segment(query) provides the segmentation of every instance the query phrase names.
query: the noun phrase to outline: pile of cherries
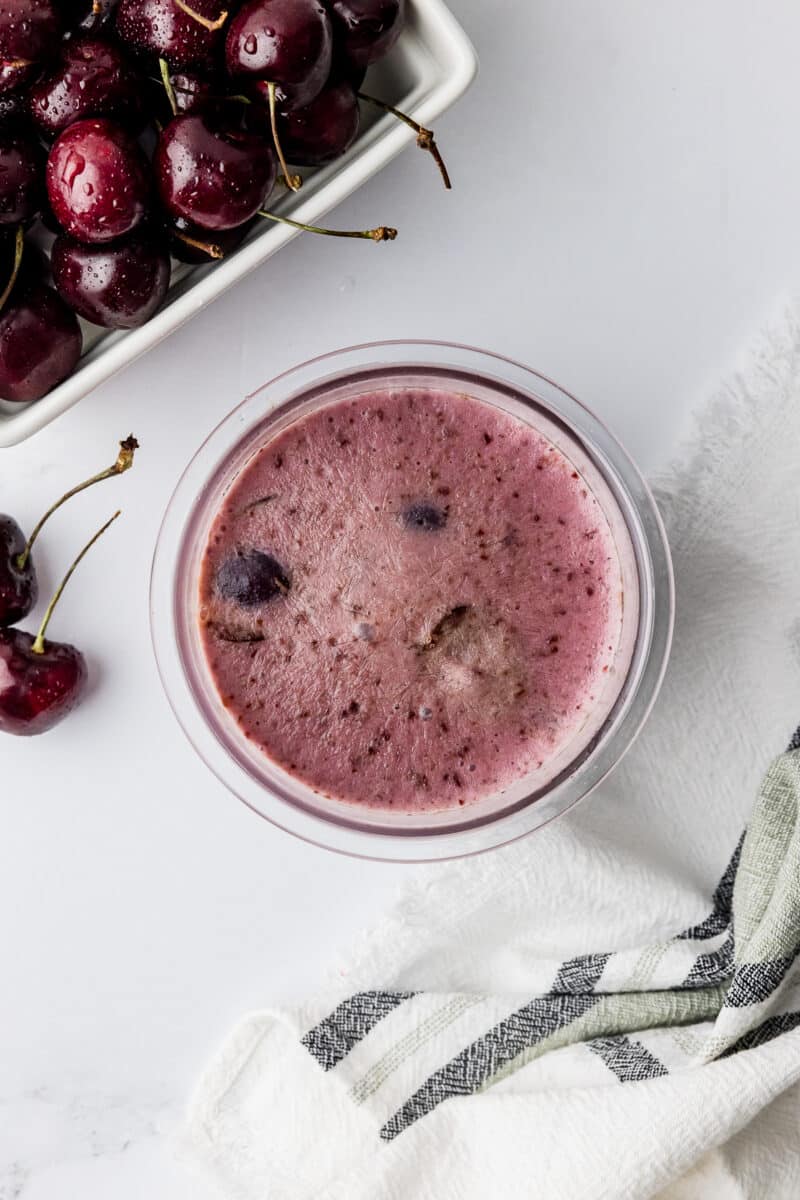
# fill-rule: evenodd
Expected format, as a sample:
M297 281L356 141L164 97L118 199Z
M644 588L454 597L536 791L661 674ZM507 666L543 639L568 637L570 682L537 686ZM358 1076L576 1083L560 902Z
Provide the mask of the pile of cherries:
M419 146L432 152L450 186L432 134L389 106L359 92L368 66L391 49L403 26L405 0L0 0L0 399L26 403L42 397L74 369L83 348L78 317L110 329L130 329L148 320L163 301L170 281L171 257L194 264L220 258L239 245L258 216L287 221L264 209L276 184L296 190L303 180L287 166L315 167L336 159L352 145L359 128L361 99L388 110L417 129ZM48 262L29 233L39 220L56 236ZM390 240L396 231L382 227L362 232L315 230L340 236Z

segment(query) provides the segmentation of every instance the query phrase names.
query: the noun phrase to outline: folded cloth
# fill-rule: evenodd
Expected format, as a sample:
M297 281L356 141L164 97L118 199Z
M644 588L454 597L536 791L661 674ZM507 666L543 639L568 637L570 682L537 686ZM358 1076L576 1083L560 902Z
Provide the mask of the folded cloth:
M590 803L526 841L471 861L420 870L393 913L349 956L324 998L289 1010L254 1014L237 1027L202 1080L190 1117L189 1142L216 1174L225 1195L264 1200L508 1200L518 1197L587 1198L797 1197L800 1187L800 750L789 751L767 768L771 747L787 742L800 702L798 639L800 540L800 326L795 315L759 344L747 368L713 401L696 434L694 448L658 488L675 556L680 613L673 663L658 710L627 762Z

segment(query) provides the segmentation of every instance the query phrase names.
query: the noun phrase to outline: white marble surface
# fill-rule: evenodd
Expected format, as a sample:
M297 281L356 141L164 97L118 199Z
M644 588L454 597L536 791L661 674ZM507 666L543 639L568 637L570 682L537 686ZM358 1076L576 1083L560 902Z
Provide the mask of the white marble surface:
M698 399L729 369L737 351L800 279L800 150L796 66L800 11L790 0L757 6L745 0L673 0L665 6L618 0L452 0L480 51L482 73L473 91L439 126L457 189L446 196L424 156L410 151L334 215L343 226L389 220L402 228L394 246L300 240L174 337L27 445L0 453L0 506L29 527L52 496L105 461L117 438L134 429L144 447L135 473L77 500L53 522L38 554L45 593L85 537L119 502L126 512L66 595L52 632L85 648L95 673L92 693L76 716L42 740L2 742L0 869L0 1200L202 1199L205 1188L174 1159L171 1138L200 1067L238 1015L251 1007L313 989L336 953L387 901L406 869L350 862L289 840L227 796L187 746L161 694L150 651L147 606L149 562L160 517L179 471L202 437L243 394L299 359L351 342L388 337L436 337L482 344L524 359L578 393L612 424L647 470L669 457Z

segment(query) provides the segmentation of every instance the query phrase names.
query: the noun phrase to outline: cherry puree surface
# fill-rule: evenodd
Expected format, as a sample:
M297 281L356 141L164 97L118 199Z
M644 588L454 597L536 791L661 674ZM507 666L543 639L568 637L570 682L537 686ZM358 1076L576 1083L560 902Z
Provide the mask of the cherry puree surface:
M201 572L199 617L207 661L222 701L245 736L275 763L323 795L364 806L408 813L468 805L531 775L531 782L581 734L609 680L620 638L622 605L620 560L605 513L580 472L550 440L525 421L466 394L407 388L373 392L318 408L264 443L229 489L212 526Z

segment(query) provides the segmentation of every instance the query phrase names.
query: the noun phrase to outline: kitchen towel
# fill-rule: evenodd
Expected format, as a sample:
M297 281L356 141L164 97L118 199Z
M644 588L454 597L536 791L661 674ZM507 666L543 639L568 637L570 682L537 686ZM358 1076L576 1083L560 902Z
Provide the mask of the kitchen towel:
M679 615L672 663L658 707L635 749L590 802L525 841L471 861L419 869L392 913L347 956L322 997L293 1009L255 1013L240 1023L209 1068L192 1105L188 1137L193 1151L214 1173L225 1196L264 1200L509 1200L536 1195L550 1199L787 1197L800 1195L800 753L795 749L769 763L800 720L800 320L794 311L751 352L746 364L710 403L682 460L656 485L675 559Z

